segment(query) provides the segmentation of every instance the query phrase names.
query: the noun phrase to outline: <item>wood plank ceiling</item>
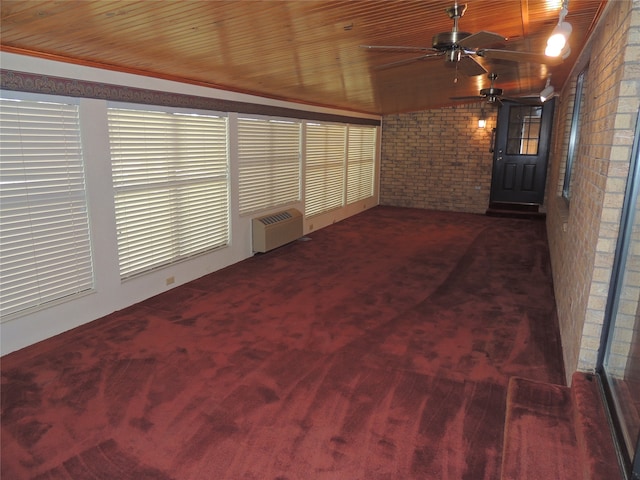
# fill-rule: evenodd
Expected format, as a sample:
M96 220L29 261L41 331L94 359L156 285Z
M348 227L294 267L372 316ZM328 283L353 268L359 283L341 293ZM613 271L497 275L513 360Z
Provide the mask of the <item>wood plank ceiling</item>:
M467 76L441 56L380 68L388 64L416 57L416 53L364 49L361 45L378 45L430 47L434 34L452 31L453 22L445 11L455 0L413 1L368 0L364 1L311 0L221 1L184 0L128 1L103 0L57 1L0 0L1 25L0 42L3 51L31 55L226 89L308 104L336 107L358 112L384 114L421 110L455 104L451 97L478 95L479 89L489 87L487 75ZM503 44L490 47L517 51L542 53L548 36L558 21L561 0L468 0L466 13L459 21L459 29L466 32L491 31L508 38ZM566 20L574 26L570 41L572 53L562 64L555 66L474 57L489 71L499 74L496 84L509 96L540 92L550 72L555 89L561 88L607 0L571 0Z

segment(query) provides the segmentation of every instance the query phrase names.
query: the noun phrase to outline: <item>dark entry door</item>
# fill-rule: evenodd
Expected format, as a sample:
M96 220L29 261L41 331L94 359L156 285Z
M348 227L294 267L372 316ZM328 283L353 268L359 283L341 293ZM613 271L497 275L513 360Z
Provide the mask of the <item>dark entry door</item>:
M490 199L492 203L543 204L554 106L554 101L552 100L540 105L526 105L508 101L503 102L498 113L498 117L494 153L491 194Z

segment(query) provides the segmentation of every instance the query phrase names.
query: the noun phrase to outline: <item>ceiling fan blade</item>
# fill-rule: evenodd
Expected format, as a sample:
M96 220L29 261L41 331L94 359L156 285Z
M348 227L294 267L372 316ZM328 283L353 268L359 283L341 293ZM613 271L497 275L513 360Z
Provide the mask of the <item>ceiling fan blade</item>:
M476 76L486 74L487 70L476 60L470 56L465 55L457 62L460 70L467 76Z
M476 100L486 98L483 96L477 95L475 96L466 96L450 97L451 100Z
M542 101L541 101L539 96L527 96L525 97L500 97L504 100L513 102L526 105L542 105Z
M470 49L474 50L479 48L491 45L499 44L503 43L506 39L501 35L491 32L485 31L481 31L470 35L457 42L459 46L466 49Z
M429 54L402 60L394 62L388 63L374 67L376 70L396 67L408 64L424 59L434 57L440 56L444 53L432 53L434 54Z
M534 63L552 65L556 65L562 63L562 59L559 57L549 57L545 55L536 53L494 49L481 49L476 52L478 56L489 59L504 60L516 62Z
M360 45L360 49L361 48L368 50L385 51L408 52L421 52L438 51L430 47L424 47L402 46L366 45Z
M484 96L477 95L475 96L466 96L450 97L450 100L481 100L485 98Z

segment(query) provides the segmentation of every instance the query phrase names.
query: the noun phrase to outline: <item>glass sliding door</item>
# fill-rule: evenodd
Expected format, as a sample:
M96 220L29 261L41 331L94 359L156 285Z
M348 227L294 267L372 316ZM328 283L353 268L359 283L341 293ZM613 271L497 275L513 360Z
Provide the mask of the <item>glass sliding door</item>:
M640 182L640 161L639 157L640 127L640 112L636 125L635 137L616 253L607 309L607 315L598 369L604 385L607 403L617 431L621 456L624 460L629 478L640 479L640 457L639 453L640 423L640 217L638 213Z

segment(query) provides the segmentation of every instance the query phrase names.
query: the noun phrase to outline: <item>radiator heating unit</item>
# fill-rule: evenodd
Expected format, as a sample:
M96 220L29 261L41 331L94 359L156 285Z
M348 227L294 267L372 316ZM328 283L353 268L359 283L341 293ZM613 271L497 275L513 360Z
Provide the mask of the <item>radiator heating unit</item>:
M252 247L254 252L266 252L298 239L303 236L303 218L301 213L296 209L290 209L252 219Z

